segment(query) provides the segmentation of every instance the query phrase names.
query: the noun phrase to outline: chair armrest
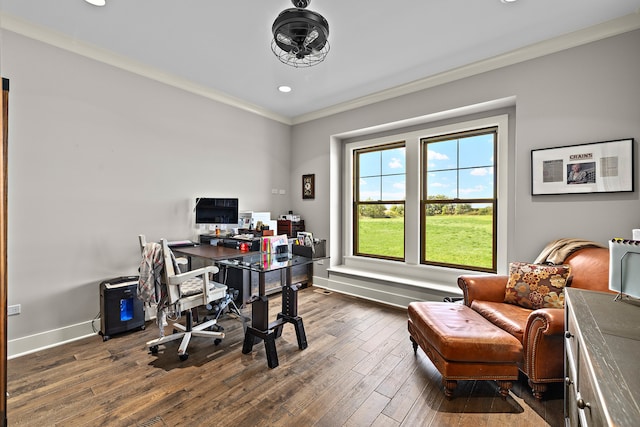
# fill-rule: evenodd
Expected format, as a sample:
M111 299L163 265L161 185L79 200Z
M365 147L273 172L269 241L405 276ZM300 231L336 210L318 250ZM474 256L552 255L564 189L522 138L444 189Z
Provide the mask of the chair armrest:
M184 282L189 279L200 276L204 276L206 273L210 273L214 274L219 271L218 267L214 266L208 266L197 269L188 271L188 272L177 274L173 276L169 277L169 285L178 285Z
M458 277L458 285L464 294L464 301L465 305L470 306L473 300L479 300L493 302L504 302L506 287L508 280L508 276L504 275L488 275L462 275Z
M564 335L565 317L564 309L560 308L543 308L532 311L529 315L526 326L524 340L526 341L526 336L531 333L533 333L533 328L538 328L540 333L547 336L558 335Z
M529 378L529 383L534 390L534 394L543 392L546 387L545 383L561 381L564 379L564 329L565 321L563 308L543 308L531 312L528 317L522 341L524 361L523 371Z

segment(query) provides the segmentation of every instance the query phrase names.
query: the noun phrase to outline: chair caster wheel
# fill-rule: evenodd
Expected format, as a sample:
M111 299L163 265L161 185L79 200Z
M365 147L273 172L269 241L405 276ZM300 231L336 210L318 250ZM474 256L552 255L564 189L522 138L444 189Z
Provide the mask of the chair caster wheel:
M149 349L153 355L158 354L158 351L159 349L157 345L155 346L151 346Z
M216 345L216 346L220 344L222 340L219 338L218 338L214 340L214 345Z
M189 355L187 354L189 353L179 354L179 358L181 361L185 361L187 360Z

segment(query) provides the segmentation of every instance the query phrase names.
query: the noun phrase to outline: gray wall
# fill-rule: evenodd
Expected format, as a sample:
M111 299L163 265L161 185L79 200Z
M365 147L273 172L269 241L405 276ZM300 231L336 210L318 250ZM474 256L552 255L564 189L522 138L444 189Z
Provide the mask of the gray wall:
M99 313L99 282L107 278L136 273L140 257L137 234L146 234L148 240L197 238L192 209L196 196L238 197L241 210L270 211L274 217L289 210L290 127L156 82L6 31L2 35L2 75L10 80L9 135L9 227L8 242L9 304L21 304L23 313L8 320L9 353L14 354L31 345L19 339L36 335L44 345L92 332L89 321ZM287 190L285 195L272 195L272 188Z
M508 261L532 261L548 241L562 237L581 237L606 244L611 237L631 237L631 229L640 227L637 171L635 179L635 192L629 193L553 196L531 196L530 153L532 149L620 139L631 137L640 141L640 30L627 33L400 97L321 119L293 126L292 185L296 184L303 173L316 173L316 199L310 203L294 197L294 209L302 214L308 227L327 236L331 227L339 229L340 223L330 223L330 136L378 125L441 112L502 98L515 97L515 111L510 114L510 134L515 130L510 156L510 192L514 196L509 201L509 235ZM332 252L332 264L339 254Z
M98 284L103 279L136 272L139 257L136 236L143 232L150 240L195 238L191 201L198 196L239 197L242 210L271 210L274 216L292 209L303 216L308 229L323 238L341 224L330 221L330 197L331 135L503 98L515 97L515 107L509 108L512 140L509 211L510 231L509 260L532 260L548 240L560 237L581 237L604 243L613 236L630 237L631 229L640 227L637 177L634 193L531 197L530 192L530 149L634 137L640 140L640 30L332 116L291 127L229 107L5 31L2 35L1 72L11 81L9 131L9 304L22 304L22 315L9 317L9 354L91 333L91 320L99 311ZM316 199L301 199L301 175L316 173ZM272 188L286 189L286 195L271 195Z

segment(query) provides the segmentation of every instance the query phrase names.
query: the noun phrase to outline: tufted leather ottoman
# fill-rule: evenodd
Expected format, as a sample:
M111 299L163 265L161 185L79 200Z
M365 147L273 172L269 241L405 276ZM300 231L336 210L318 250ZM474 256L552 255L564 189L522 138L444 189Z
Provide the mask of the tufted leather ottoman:
M505 399L512 386L512 381L518 379L518 363L522 361L522 346L518 339L502 329L494 325L472 309L463 304L439 302L411 302L408 308L408 328L415 353L419 345L427 355L441 374L446 397L451 399L458 380L496 380L500 389L500 395Z

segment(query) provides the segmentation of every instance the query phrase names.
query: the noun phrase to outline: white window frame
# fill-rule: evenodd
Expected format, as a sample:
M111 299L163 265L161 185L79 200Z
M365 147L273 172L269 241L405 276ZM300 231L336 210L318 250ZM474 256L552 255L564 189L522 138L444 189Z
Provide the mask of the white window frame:
M462 132L486 127L497 126L497 157L496 161L497 185L497 239L496 262L498 274L506 274L507 257L508 202L508 157L509 153L508 134L508 114L494 116L444 125L445 126L429 127L416 131L400 132L386 136L345 143L343 147L342 214L341 212L343 253L343 266L350 269L366 271L373 275L377 274L396 276L419 286L422 282L427 287L448 287L455 286L457 276L461 274L477 273L476 271L420 264L420 139L444 134ZM404 139L406 150L405 250L405 261L394 261L355 256L353 252L353 181L354 177L353 150L399 141Z

